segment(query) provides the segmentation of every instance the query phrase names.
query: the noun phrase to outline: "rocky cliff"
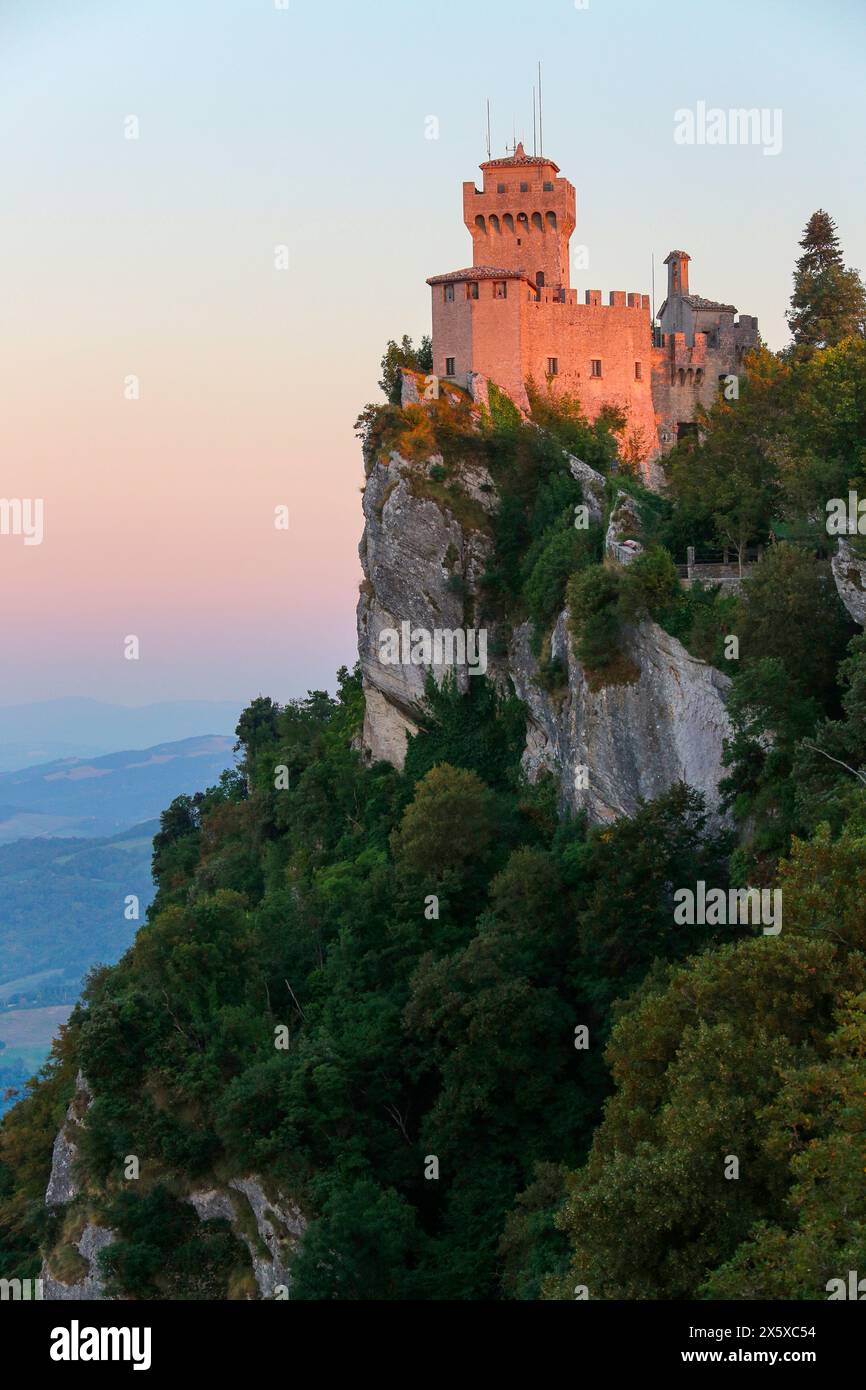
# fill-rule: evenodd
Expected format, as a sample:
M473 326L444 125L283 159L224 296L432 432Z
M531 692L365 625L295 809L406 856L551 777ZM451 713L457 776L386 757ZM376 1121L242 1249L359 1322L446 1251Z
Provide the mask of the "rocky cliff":
M44 1205L53 1209L59 1219L59 1237L43 1262L40 1276L44 1301L98 1301L107 1298L98 1259L99 1253L111 1245L116 1233L98 1220L99 1196L89 1193L80 1178L77 1140L92 1100L90 1088L80 1072L65 1121L55 1140ZM188 1192L185 1198L201 1221L226 1220L249 1253L248 1296L264 1299L286 1299L290 1293L292 1256L307 1226L299 1207L281 1195L269 1197L259 1176L250 1175Z
M838 593L852 619L861 626L866 625L866 560L860 554L856 554L848 540L840 536L838 539L837 550L831 559L832 572Z
M530 622L512 627L505 651L490 657L487 674L501 684L510 682L529 710L523 766L531 782L547 771L559 779L562 804L572 809L584 808L595 822L634 812L640 798L652 799L681 779L704 794L711 809L717 807L723 741L729 729L725 705L729 679L691 654L678 641L650 621L627 630L625 641L630 679L594 689L573 652L565 609L554 624L549 653L565 670L565 684L551 694L539 681L539 663L532 651ZM488 473L476 466L462 468L450 495L434 482L442 460L437 456L414 462L393 451L387 461L372 464L364 496L365 529L359 550L364 574L358 609L358 643L367 703L363 741L368 757L403 765L407 732L413 732L428 670L421 663L390 664L381 660L381 633L407 622L413 630L481 626L486 618L480 580L493 546L490 521L500 501ZM570 472L580 484L591 520L606 523L607 563L618 563L624 537L640 524L632 499L620 492L609 509L605 507L605 479L581 460L569 458ZM473 677L460 665L455 672L461 686Z

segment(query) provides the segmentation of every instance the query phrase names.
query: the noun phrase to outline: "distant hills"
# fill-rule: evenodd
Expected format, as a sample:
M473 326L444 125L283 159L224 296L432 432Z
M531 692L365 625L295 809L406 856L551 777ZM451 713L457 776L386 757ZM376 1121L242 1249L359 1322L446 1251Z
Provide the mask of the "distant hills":
M104 755L117 749L138 748L195 737L204 729L223 735L233 735L244 702L195 700L161 702L140 706L124 706L82 697L67 697L25 704L0 706L0 773L29 767L69 757L90 758Z
M96 963L114 964L131 944L153 895L151 872L152 841L162 812L177 795L206 789L234 762L234 731L240 708L208 702L177 702L132 709L86 700L62 700L0 710L0 830L0 1116L11 1102L3 1094L35 1072L44 1059L53 1036L79 994L83 975ZM146 743L152 731L204 721L215 721L219 732ZM17 747L37 750L35 765L15 767L13 736L21 739ZM91 753L95 741L114 746L124 732L135 746L120 752ZM84 750L48 760L42 757L49 747ZM125 917L127 898L138 898L138 918ZM53 739L62 730L65 743Z
M217 733L89 758L70 757L0 774L0 846L25 838L51 836L98 837L112 836L134 824L156 819L176 795L202 790L218 781L223 770L234 764L233 737Z
M156 819L103 839L34 839L0 846L0 1008L71 1002L76 997L81 977L95 962L114 963L130 945L154 893L150 872L153 836L159 827ZM139 899L139 921L124 918L125 899L133 894Z
M9 1087L18 1087L41 1066L57 1027L64 1021L80 990L82 978L95 963L113 964L125 953L141 923L154 892L150 873L152 840L159 821L151 821L103 839L33 839L0 846L0 1116L11 1103L3 1094ZM126 901L133 894L139 899L139 920L125 918Z

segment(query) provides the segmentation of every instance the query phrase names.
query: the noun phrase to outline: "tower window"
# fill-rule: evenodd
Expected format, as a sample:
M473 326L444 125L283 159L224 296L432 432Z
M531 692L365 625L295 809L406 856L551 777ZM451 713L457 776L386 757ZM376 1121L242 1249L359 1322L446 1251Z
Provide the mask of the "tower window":
M444 292L443 297L445 303L453 302L454 298L454 285L453 284L446 284L443 288Z
M596 378L600 378L602 375L602 363L601 359L591 359L591 377Z
M536 285L539 287L543 287L545 283L545 274L543 270L539 270L536 274Z
M507 296L507 282L502 281L493 283L493 295L494 299L505 299Z
M546 180L543 183L543 190L546 192L554 192L554 185L552 181Z
M528 182L522 181L520 184L520 192L524 193L529 191L529 186Z
M497 184L497 193L506 193L506 184L501 182Z
M558 375L558 358L554 357L550 357L547 359L548 363L547 374L550 376L554 376Z
M450 377L455 375L455 357L446 357L445 362L445 375Z
M636 381L642 381L642 364L640 361L636 361L634 365L634 376Z
M466 291L467 299L477 300L479 296L479 288L477 280L472 282L467 282Z

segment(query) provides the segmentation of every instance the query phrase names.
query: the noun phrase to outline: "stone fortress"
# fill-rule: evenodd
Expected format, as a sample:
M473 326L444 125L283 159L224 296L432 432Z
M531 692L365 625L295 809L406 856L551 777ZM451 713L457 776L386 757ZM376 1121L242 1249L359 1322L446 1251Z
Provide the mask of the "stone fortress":
M489 379L525 408L527 380L578 396L586 415L593 420L604 405L615 405L627 411L627 431L638 431L645 467L695 427L696 406L708 407L718 394L720 379L741 372L744 354L759 343L757 318L738 313L735 307L689 293L689 254L678 249L667 255L667 294L654 327L648 294L612 290L605 305L600 290L586 290L583 303L570 283L570 239L575 227L575 189L546 155L528 155L519 143L512 154L482 163L483 188L469 182L463 184L463 214L473 242L473 266L430 277L434 374L470 387L475 373Z

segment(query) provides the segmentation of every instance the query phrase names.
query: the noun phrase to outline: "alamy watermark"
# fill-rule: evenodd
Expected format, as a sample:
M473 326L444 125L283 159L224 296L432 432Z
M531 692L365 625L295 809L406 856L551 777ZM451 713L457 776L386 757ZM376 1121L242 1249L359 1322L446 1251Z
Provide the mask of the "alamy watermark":
M43 1300L44 1296L42 1279L0 1278L0 1301L16 1301Z
M708 888L704 880L696 881L695 888L680 888L674 892L674 920L677 925L761 925L765 936L779 935L782 928L782 889L732 888L727 891L721 888Z
M487 629L438 629L413 628L409 621L402 621L399 628L381 628L379 635L379 662L385 666L404 665L415 665L427 667L465 667L470 675L484 675L487 669Z
M827 533L831 535L866 535L866 499L860 500L856 491L849 491L847 499L833 498L827 501L825 508L827 513L826 526Z
M782 151L782 110L778 108L739 108L726 110L714 107L708 108L705 101L699 100L694 110L682 107L674 112L674 142L680 145L747 145L762 146L764 156L776 156Z
M44 499L18 498L0 498L0 536L21 536L25 545L41 545L44 537Z

